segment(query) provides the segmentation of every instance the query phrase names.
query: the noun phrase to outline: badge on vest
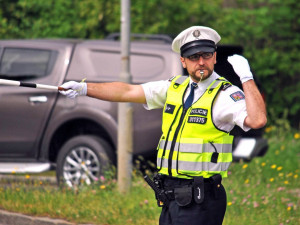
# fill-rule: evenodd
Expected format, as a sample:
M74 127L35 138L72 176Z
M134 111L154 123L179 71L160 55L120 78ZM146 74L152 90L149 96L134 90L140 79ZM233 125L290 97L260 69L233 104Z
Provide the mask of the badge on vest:
M207 109L199 108L193 108L190 113L190 115L196 115L207 116L208 110Z
M165 113L173 114L175 107L175 105L167 104L165 108L165 112L164 110Z
M240 91L238 91L234 93L229 96L236 102L240 100L246 99L245 98L244 94Z
M188 121L188 123L192 123L205 124L207 122L207 118L195 116L189 116Z

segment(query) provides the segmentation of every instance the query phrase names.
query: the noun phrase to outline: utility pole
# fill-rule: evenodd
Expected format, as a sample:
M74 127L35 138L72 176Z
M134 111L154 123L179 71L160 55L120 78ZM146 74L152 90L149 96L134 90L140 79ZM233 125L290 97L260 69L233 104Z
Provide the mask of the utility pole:
M133 108L131 103L119 103L118 106L118 186L119 192L124 193L128 192L130 190L132 177L132 160L133 138L133 128L132 130L133 122ZM130 70L130 5L130 0L121 0L121 66L120 81L127 83L131 83L132 81Z

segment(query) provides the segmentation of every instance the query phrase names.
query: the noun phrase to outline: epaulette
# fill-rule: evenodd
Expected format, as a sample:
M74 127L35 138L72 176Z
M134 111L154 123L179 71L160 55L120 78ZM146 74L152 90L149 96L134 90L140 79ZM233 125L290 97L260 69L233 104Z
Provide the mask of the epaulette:
M224 91L233 85L231 83L227 83L223 85L222 90L223 91Z
M185 80L189 78L189 76L176 76L179 78L175 80L175 84L177 85L181 85Z
M174 77L169 78L168 81L172 81L176 76L172 76Z

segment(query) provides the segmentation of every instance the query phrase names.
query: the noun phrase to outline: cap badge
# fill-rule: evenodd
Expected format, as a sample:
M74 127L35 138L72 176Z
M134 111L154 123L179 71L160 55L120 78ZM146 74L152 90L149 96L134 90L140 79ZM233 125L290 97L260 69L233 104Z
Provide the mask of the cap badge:
M195 38L199 38L201 34L199 30L195 30L194 32L193 30L193 35Z

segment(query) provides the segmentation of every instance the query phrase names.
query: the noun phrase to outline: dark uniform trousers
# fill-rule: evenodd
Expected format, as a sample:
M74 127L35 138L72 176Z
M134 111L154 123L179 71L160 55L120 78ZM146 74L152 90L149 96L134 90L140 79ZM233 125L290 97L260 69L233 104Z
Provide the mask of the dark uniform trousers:
M171 200L168 207L163 206L159 221L159 225L221 225L223 221L226 209L227 202L225 189L222 184L221 184L216 193L213 188L213 185L210 185L208 179L205 179L204 195L204 199L202 203L198 204L193 200L189 205L185 206L178 206L175 200ZM191 184L192 180L185 179L171 178L165 178L163 182L165 189L170 189L187 185Z

